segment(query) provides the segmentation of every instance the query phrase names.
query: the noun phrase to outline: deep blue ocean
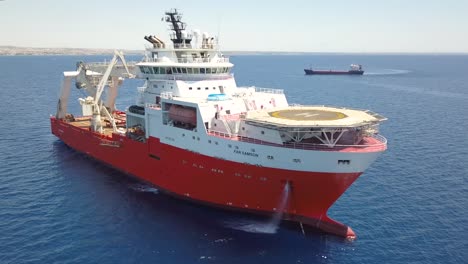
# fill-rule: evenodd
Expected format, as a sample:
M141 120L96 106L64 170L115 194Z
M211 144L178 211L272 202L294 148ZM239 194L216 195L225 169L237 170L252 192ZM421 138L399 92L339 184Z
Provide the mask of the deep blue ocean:
M381 127L381 132L388 140L388 149L348 190L329 211L330 216L352 227L359 238L352 242L318 232L305 237L297 229L282 225L275 234L261 232L268 219L201 206L172 198L149 186L70 149L50 133L49 116L54 114L63 70L75 70L76 61L101 61L111 56L32 56L0 57L0 199L0 263L288 263L468 263L468 55L262 55L258 56L232 56L237 84L284 89L290 103L334 105L370 109L389 118ZM303 68L312 67L346 69L350 63L361 63L366 71L365 76L304 76ZM134 102L136 87L142 84L142 80L129 80L120 88L119 109ZM70 111L78 113L77 97L83 97L81 91L73 88Z

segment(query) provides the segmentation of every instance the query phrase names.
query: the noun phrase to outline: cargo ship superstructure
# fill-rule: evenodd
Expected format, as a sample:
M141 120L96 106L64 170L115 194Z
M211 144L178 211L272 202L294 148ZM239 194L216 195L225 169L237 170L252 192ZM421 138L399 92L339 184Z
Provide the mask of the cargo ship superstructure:
M115 168L152 184L161 190L175 196L208 205L267 215L280 214L283 220L295 221L305 230L311 227L343 237L354 238L355 234L349 227L327 217L327 210L386 148L386 139L378 134L378 126L385 118L371 111L337 107L290 105L283 90L253 87L238 87L231 71L233 64L219 51L216 38L197 30L188 31L177 9L165 12L165 19L170 25L172 46L156 36L144 36L150 45L146 49L146 55L141 62L126 62L121 52L116 52L112 61L104 63L78 63L76 71L65 72L56 114L50 118L53 134L70 147ZM116 110L115 103L120 85L126 78L138 78L144 80L144 85L137 88L137 102L123 111ZM78 117L67 112L68 99L74 79L75 87L85 90L88 96L79 99L83 113ZM285 206L277 207L285 194L288 198Z

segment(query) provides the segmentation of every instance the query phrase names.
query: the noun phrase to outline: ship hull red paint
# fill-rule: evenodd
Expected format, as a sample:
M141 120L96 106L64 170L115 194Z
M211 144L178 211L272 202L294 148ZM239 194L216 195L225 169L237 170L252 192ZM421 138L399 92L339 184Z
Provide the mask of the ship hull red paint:
M286 182L290 184L290 195L283 216L284 220L297 221L312 227L343 237L354 238L355 234L349 227L329 218L326 213L329 208L362 173L324 173L295 171L263 167L214 158L174 147L160 142L157 138L150 137L146 143L138 142L118 134L107 137L91 131L87 128L79 128L61 120L51 117L51 125L52 133L73 149L88 155L121 171L127 173L152 184L171 195L214 206L266 215L274 214L283 195Z

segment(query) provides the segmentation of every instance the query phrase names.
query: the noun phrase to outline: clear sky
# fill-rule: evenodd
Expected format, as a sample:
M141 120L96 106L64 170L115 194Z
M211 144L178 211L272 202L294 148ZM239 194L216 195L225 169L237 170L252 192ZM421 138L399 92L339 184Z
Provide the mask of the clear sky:
M427 52L431 53L452 52L468 52L468 0L335 0L331 1L319 0L196 0L192 1L172 0L116 0L112 1L102 0L0 0L0 46L9 45L32 47L51 47L143 49L145 42L143 35L157 35L167 40L167 24L161 21L164 11L174 7L178 8L184 15L183 19L191 29L199 29L216 35L220 32L220 43L223 50L252 51L352 52Z

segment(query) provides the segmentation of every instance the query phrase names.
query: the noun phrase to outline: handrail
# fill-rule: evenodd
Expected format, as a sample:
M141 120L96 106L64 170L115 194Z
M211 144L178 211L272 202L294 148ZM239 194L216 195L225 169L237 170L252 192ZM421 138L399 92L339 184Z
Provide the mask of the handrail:
M264 141L257 139L241 136L234 134L230 134L213 130L208 130L208 134L220 137L238 141L262 145L274 146L279 147L297 149L309 150L332 151L338 151L357 152L365 150L366 151L382 151L386 149L387 145L387 139L380 135L375 134L364 138L363 141L366 141L362 144L346 145L337 144L334 146L330 146L325 144L303 143L288 143L278 144Z
M161 92L160 97L166 99L173 99L173 93L171 92Z
M233 78L234 74L156 74L158 75L153 74L149 79L168 80L221 80L225 80Z
M224 63L229 62L229 58L228 57L208 58L188 58L170 59L170 61L164 60L160 58L156 58L144 57L142 61L143 62L150 62L165 63L169 62L170 63Z
M149 108L157 110L161 110L161 106L159 104L147 103L145 105L146 108Z
M279 89L267 88L255 87L255 91L258 92L266 93L279 94L284 94L284 90L283 89Z

